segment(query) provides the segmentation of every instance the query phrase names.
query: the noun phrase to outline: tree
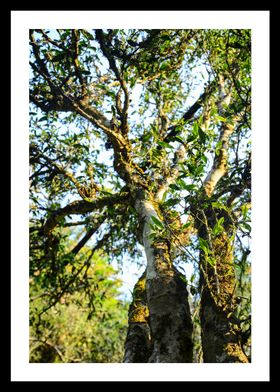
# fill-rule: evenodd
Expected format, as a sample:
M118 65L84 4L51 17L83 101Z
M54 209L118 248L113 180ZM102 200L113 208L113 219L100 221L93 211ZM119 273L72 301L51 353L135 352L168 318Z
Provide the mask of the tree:
M249 274L250 200L250 30L111 30L30 30L30 108L30 153L31 247L33 246L31 275L44 269L45 283L49 293L49 306L53 306L61 296L77 287L92 255L99 249L105 250L111 259L130 257L132 263L138 261L141 245L145 250L146 270L136 285L129 311L129 324L125 347L124 362L192 362L197 333L194 323L200 324L203 362L248 362L250 330L250 278ZM66 236L71 236L73 227L83 227L83 233L72 250L66 252L62 244ZM81 250L90 239L96 242L87 258L79 258ZM192 264L194 272L189 281L179 269L186 263ZM81 267L70 274L66 272L78 257ZM82 281L89 287L88 278L84 273ZM200 90L198 98L190 102L190 98Z
M116 271L101 254L96 253L87 268L87 275L94 283L94 295L91 295L84 285L74 291L63 295L55 305L45 311L49 306L48 294L45 290L42 277L31 278L30 287L30 362L64 362L68 363L91 362L121 362L123 355L123 347L126 333L127 321L127 303L119 298L120 294L121 281L117 278ZM81 252L88 253L89 249L85 246Z

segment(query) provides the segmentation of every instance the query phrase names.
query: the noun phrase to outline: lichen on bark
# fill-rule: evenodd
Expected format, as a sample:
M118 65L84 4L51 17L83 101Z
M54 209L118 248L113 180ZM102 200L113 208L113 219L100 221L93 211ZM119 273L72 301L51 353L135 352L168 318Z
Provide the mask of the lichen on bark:
M200 237L209 242L210 240L211 256L214 263L210 264L205 253L201 251L200 256L200 263L201 277L200 281L201 293L201 301L200 314L202 334L202 342L204 362L223 363L245 363L249 361L243 350L240 341L240 328L234 316L238 303L235 292L236 288L236 283L233 259L233 229L230 218L223 213L223 217L226 217L224 225L225 230L218 235L212 236L211 230L215 221L220 217L218 212L212 209L208 209L204 215L207 220L202 224L200 220L199 231Z
M147 304L146 291L146 270L143 275L139 279L134 288L132 301L129 308L128 319L128 330L125 345L125 352L123 362L128 363L146 363L150 353L150 337L149 316L149 312Z

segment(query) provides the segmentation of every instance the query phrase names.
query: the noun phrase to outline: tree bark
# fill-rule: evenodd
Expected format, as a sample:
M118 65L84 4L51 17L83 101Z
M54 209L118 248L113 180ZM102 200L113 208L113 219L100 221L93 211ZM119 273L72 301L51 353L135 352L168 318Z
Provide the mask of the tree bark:
M150 353L150 348L151 344L150 339L149 314L147 303L146 286L146 270L143 275L139 279L134 288L132 302L129 308L128 321L128 330L125 345L125 352L123 362L126 363L147 363Z
M192 362L192 324L187 291L186 286L181 274L173 266L170 254L170 248L168 240L164 238L151 238L151 228L152 216L160 219L157 210L156 204L149 200L137 200L135 205L140 217L140 221L143 222L143 227L142 238L146 254L147 261L146 284L147 301L149 312L149 323L151 335L151 353L147 362L154 363L169 363Z
M200 256L200 263L201 277L200 281L201 291L201 301L200 314L202 334L202 340L203 356L204 362L219 363L247 363L248 359L242 349L239 320L234 315L238 304L238 300L235 295L236 283L233 259L233 233L227 217L225 211L219 215L209 209L204 216L207 220L204 224L200 224L199 231L199 236L209 243L210 253L213 261L209 264L209 257L202 250ZM218 235L214 236L210 239L210 234L214 224L222 214L225 218L224 230Z

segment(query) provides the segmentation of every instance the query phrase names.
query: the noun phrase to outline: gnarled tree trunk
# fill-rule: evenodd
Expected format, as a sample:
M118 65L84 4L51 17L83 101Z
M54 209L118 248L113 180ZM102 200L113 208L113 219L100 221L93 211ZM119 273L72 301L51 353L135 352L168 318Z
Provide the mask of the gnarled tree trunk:
M154 362L158 363L169 362L177 363L184 362L192 362L192 324L190 310L188 302L188 295L185 283L181 275L172 264L169 244L167 240L163 238L151 239L151 216L159 218L156 206L152 200L138 199L135 204L141 222L143 222L142 241L145 249L147 261L146 280L146 295L149 314L149 325L151 337L150 355L146 362ZM125 362L133 362L138 358L137 354L129 355L130 347L138 347L136 340L143 339L143 345L145 345L146 337L146 326L143 328L148 318L141 316L138 321L141 323L136 325L131 317L134 304L130 310L129 330L126 345ZM135 344L129 343L135 334ZM139 332L135 333L137 326ZM141 360L145 357L141 355Z
M201 277L200 281L201 289L201 303L200 312L202 335L202 345L204 362L225 363L247 363L248 359L242 349L240 337L240 326L238 320L234 315L238 302L235 292L236 288L236 282L233 261L233 231L230 223L230 219L224 211L218 213L209 208L203 215L200 220L199 231L199 236L209 243L209 255L201 250L200 259L200 263ZM219 235L212 235L214 223L223 216L224 220L224 229Z

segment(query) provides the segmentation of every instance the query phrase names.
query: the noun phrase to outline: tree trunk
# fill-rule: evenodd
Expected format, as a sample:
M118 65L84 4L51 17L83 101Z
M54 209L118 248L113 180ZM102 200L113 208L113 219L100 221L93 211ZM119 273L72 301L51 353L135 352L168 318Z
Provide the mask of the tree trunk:
M225 219L224 229L221 233L210 238L214 224L222 216L212 212L206 211L207 217L207 222L199 227L199 236L209 243L209 252L208 256L201 250L200 260L201 280L201 305L200 312L202 335L202 345L204 362L225 363L247 363L248 359L242 349L240 334L240 326L237 319L234 314L238 304L238 300L235 295L236 283L233 261L233 243L232 229L229 223L229 219L223 211L223 215ZM209 254L211 258L209 263Z
M151 354L146 362L158 362L156 363L169 362L177 363L184 362L192 362L192 324L187 291L185 283L181 275L174 267L171 260L169 242L164 238L157 238L151 239L151 231L152 215L160 220L156 206L153 202L145 200L137 200L135 209L139 212L140 220L143 224L142 239L146 254L147 261L146 280L146 285L147 301L149 313L149 323L151 335Z
M125 346L124 363L147 363L150 353L150 329L148 321L149 315L146 292L146 270L143 275L139 279L134 288L133 295L133 299L129 309L128 323L129 323Z

